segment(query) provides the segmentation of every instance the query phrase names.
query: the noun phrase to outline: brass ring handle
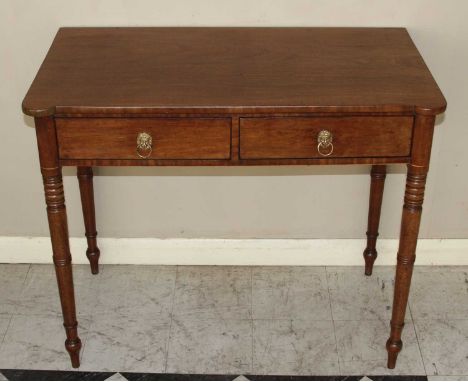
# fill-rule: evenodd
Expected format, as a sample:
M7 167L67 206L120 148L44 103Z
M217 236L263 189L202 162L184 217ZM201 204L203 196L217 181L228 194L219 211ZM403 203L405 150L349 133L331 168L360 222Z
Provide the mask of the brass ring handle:
M317 137L317 150L320 155L325 156L329 156L333 153L334 147L332 142L333 140L333 136L331 132L327 130L324 130L320 131Z
M143 133L139 133L137 137L137 141L136 152L139 157L145 159L150 157L152 152L152 139L151 135L145 132L141 132Z

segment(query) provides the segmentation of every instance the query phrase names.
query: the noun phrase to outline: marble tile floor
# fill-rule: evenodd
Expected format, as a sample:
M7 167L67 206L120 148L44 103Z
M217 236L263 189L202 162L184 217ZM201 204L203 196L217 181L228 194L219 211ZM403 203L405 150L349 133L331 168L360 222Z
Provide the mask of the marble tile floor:
M217 266L122 266L102 265L100 275L92 276L87 266L74 266L78 318L83 345L80 372L102 372L249 375L343 376L362 375L404 375L427 376L429 380L468 379L468 267L415 267L403 341L404 345L395 370L387 370L385 344L389 331L395 267L375 267L373 277L364 276L362 267L239 267ZM64 334L53 265L0 264L0 369L72 370L64 346Z

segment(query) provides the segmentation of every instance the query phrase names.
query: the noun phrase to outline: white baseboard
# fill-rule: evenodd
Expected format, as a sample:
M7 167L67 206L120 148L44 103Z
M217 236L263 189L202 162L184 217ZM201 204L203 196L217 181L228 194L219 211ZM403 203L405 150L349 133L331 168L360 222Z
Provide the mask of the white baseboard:
M245 240L225 239L175 239L129 238L124 239L108 238L98 238L98 243L101 250L101 264L108 264L225 265L317 265L342 266L363 265L362 254L365 245L365 239L249 239ZM51 263L51 246L49 237L0 237L0 263ZM468 265L468 239L421 239L418 244L416 265ZM395 265L398 240L382 239L377 242L379 255L376 265ZM76 264L86 264L86 241L82 238L70 238L73 261Z

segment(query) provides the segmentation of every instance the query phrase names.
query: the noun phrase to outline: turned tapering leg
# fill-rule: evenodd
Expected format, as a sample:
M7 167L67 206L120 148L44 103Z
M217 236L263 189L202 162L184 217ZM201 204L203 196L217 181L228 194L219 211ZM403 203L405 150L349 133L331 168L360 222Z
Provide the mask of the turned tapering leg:
M394 297L391 324L391 333L386 345L388 353L388 368L393 369L396 364L397 357L402 348L402 343L401 339L409 293L414 263L424 195L426 179L429 166L430 155L434 124L434 116L418 116L415 121L411 162L408 166L400 235L395 281Z
M49 226L53 252L53 256L64 322L66 337L65 346L70 355L72 365L75 369L80 366L79 355L81 347L81 342L77 332L77 326L73 279L69 242L66 211L62 179L61 168L59 164L54 121L52 117L36 118L36 131L38 143L41 168L43 179Z
M371 171L371 181L369 201L368 224L368 228L366 233L367 237L367 246L363 253L363 255L365 262L365 275L371 275L372 273L373 265L377 257L376 244L377 241L381 210L386 172L386 165L373 165Z
M86 255L90 263L92 274L99 274L99 263L100 251L97 245L97 236L95 214L95 212L93 182L93 172L91 167L78 167L77 174L79 184L84 221L85 229L85 236L86 234L88 249L87 247Z

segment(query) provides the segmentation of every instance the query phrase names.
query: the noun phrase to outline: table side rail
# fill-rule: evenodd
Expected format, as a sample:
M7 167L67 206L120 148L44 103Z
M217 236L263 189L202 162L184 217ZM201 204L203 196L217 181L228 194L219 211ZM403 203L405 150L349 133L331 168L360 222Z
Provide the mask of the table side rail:
M409 115L373 115L341 115L335 116L317 115L277 115L273 116L237 115L219 115L211 117L192 116L136 117L64 117L56 118L57 133L61 165L66 166L239 166L371 164L409 163L411 155L411 143L414 117ZM328 128L334 135L335 152L329 156L322 156L317 151L317 132ZM155 151L148 157L144 159L138 155L136 148L137 133L151 131Z

